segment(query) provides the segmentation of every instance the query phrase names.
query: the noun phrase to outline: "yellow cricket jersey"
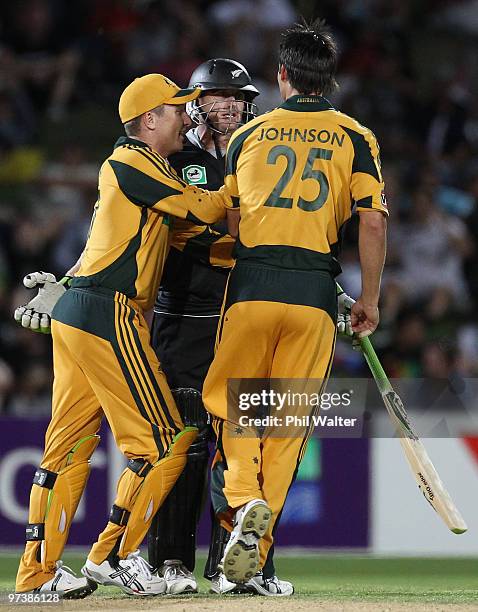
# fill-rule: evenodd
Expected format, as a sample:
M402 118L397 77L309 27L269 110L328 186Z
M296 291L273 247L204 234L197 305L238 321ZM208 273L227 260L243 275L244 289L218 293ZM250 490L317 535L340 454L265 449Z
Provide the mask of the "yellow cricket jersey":
M353 207L359 212L375 210L388 214L380 165L378 144L372 132L347 115L336 111L324 97L295 95L291 97L279 107L239 128L232 136L227 149L225 183L232 198L233 206L240 207L241 218L235 252L237 260L248 259L286 268L305 269L334 270L333 256L338 246L341 228L351 216Z
M197 224L214 223L225 216L225 205L232 206L226 191L210 192L188 184L180 178L165 159L145 144L135 139L123 137L117 141L113 153L102 165L99 177L99 192L80 269L72 283L74 287L101 287L120 292L132 299L143 309L149 309L154 303L169 245L169 215L173 215Z

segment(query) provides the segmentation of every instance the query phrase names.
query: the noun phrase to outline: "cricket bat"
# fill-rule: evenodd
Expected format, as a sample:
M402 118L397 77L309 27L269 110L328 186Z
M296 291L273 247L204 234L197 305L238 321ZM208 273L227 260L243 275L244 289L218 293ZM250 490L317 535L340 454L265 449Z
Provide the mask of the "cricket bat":
M411 470L420 489L426 499L452 532L456 534L461 534L467 531L467 525L443 484L423 444L414 432L411 424L400 397L395 391L386 375L369 338L365 337L360 340L361 349L377 385L389 415L396 428L399 435L399 440Z

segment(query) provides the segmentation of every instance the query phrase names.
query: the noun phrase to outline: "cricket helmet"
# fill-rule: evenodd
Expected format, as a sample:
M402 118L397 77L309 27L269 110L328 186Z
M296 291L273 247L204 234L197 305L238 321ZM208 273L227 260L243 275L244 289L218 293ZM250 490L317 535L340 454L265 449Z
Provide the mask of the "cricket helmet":
M190 87L199 88L202 94L207 92L222 91L234 92L236 99L244 102L244 108L241 119L232 121L225 131L217 129L213 124L210 117L214 110L215 104L201 104L201 98L187 103L187 111L193 122L197 124L207 124L210 129L216 132L224 134L234 130L257 115L257 107L252 100L260 93L252 83L251 78L246 68L240 63L234 60L223 58L214 58L203 63L195 69L190 79Z

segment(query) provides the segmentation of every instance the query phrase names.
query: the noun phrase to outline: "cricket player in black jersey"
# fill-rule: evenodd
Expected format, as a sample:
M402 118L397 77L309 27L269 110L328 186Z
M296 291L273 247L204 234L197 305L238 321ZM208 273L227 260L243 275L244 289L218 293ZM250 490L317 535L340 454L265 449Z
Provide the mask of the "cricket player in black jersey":
M168 593L196 592L197 584L194 575L196 530L204 500L207 479L208 441L212 434L201 399L203 383L214 354L214 343L228 274L233 262L231 255L234 239L228 235L225 222L209 226L175 221L170 252L167 259L155 308L152 330L152 341L185 424L199 426L200 434L190 449L186 468L153 522L148 537L150 563L160 571L168 585ZM246 68L236 61L219 58L202 63L193 73L189 82L203 91L195 104L188 105L188 112L196 126L186 134L183 150L169 158L171 165L186 182L213 191L224 184L224 156L230 137L236 129L256 115L253 100L259 93L252 83ZM204 575L211 580L211 589L218 593L225 593L250 591L265 595L291 595L293 590L292 584L277 579L271 557L262 574L253 578L246 587L229 582L217 568L230 534L214 521L209 555Z

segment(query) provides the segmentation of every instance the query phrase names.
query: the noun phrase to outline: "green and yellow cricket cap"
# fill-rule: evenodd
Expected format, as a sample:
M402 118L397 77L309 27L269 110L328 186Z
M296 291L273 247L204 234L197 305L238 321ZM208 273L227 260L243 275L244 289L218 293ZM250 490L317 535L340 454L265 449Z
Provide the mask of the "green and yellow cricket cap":
M119 113L121 121L123 124L161 105L166 104L179 105L194 100L200 95L201 91L199 88L182 89L169 79L161 74L154 73L137 78L125 88L120 98L119 105Z

